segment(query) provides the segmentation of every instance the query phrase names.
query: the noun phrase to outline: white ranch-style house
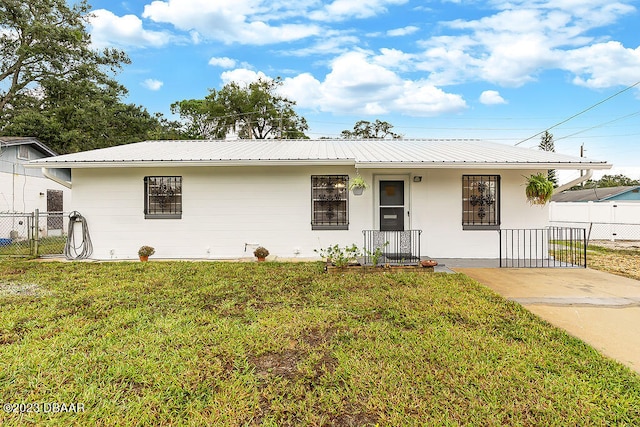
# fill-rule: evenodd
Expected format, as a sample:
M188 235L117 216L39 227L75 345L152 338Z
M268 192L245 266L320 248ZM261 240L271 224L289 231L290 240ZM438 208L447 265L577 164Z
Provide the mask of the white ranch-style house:
M550 169L594 170L611 168L607 162L475 140L322 140L149 141L37 160L30 165L46 169L69 168L72 172L73 209L86 219L96 259L136 259L139 246L148 245L156 248L155 258L202 259L225 259L251 257L254 247L264 246L277 258L319 258L316 250L336 244L366 246L371 250L387 242L389 259L410 259L417 256L439 258L499 258L500 252L499 229L538 229L548 226L548 208L530 205L525 196L526 177ZM356 176L362 177L369 186L361 196L348 189Z

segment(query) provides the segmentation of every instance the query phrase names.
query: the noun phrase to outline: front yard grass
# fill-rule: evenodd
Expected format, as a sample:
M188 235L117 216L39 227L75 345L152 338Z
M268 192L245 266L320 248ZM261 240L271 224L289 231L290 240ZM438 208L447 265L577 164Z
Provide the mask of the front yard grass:
M592 348L548 324L463 275L412 273L384 274L324 274L322 264L171 262L129 263L45 263L22 261L0 261L0 403L27 404L51 402L83 405L84 412L6 413L0 409L0 425L119 425L337 425L640 425L640 376L601 355Z

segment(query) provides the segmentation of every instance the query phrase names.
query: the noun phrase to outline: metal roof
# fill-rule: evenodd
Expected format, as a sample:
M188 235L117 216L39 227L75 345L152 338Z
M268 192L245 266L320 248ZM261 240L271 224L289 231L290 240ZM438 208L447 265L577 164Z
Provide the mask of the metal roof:
M631 191L638 192L640 186L619 186L615 187L606 187L578 190L568 190L555 195L552 197L552 201L559 202L577 202L600 201L604 201Z
M182 140L148 141L65 155L32 161L30 165L55 168L134 167L165 166L233 166L266 165L351 165L361 168L405 168L409 167L430 168L504 168L519 169L526 168L583 169L609 169L612 165L605 162L539 150L512 146L481 140L341 140L319 139L315 140Z
M57 156L57 153L52 149L40 141L36 138L32 137L22 137L0 136L0 146L9 146L30 145L32 146L46 156Z

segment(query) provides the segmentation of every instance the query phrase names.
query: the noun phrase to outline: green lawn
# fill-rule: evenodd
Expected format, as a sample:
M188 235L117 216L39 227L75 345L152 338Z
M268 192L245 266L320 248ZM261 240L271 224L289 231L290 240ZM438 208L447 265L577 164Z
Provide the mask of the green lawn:
M325 274L320 264L175 262L123 263L46 263L23 261L0 261L0 402L83 404L84 413L51 413L23 414L0 412L1 426L24 425L196 425L382 425L640 425L640 376L597 353L593 348L540 320L516 304L507 301L463 275L416 273L382 274Z
M47 237L39 239L39 247L38 254L63 254L66 241L66 236L54 236L52 237ZM17 241L5 246L0 246L0 256L30 256L32 252L31 243L27 240L23 240L21 241Z

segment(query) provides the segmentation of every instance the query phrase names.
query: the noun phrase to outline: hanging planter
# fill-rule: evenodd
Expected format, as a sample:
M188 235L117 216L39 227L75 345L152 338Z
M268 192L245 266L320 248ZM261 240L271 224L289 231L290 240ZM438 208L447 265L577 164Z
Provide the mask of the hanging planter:
M553 195L554 189L553 183L548 178L546 174L538 173L527 178L527 185L525 189L526 197L531 204L544 205L550 201Z
M359 196L357 195L362 195L365 189L368 188L368 185L364 179L358 174L351 180L349 187L349 188L353 193L354 195Z

